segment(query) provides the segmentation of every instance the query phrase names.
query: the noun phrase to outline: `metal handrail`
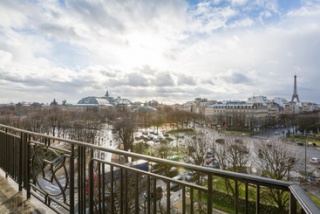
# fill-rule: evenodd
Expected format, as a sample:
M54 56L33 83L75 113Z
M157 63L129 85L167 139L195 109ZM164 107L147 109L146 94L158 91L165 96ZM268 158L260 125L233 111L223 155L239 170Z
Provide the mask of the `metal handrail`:
M69 143L72 147L77 146L91 151L91 157L89 163L89 168L91 173L93 168L90 168L93 162L121 168L123 170L129 170L156 179L160 179L167 182L167 186L173 181L178 183L183 186L183 193L186 187L208 192L209 195L213 184L208 184L207 188L194 184L182 181L177 181L162 175L157 175L151 172L147 172L139 170L123 165L102 160L98 158L94 158L92 155L95 150L144 160L161 164L184 168L190 170L200 172L207 175L211 178L215 176L242 182L256 185L259 191L260 186L282 190L289 191L294 198L290 199L292 205L290 205L290 213L296 213L298 207L294 204L297 202L306 213L320 213L320 209L310 198L300 186L291 182L281 181L267 178L244 174L222 170L209 168L158 158L120 150L111 148L107 148L96 145L86 143L79 141L50 136L20 129L0 124L0 132L6 136L9 136L22 142L23 135L37 137ZM29 192L31 186L36 189L37 188L35 184L27 184L27 178L19 178ZM55 201L55 199L45 195L45 203L50 207L50 200ZM85 172L87 164L85 160L80 160L84 162L82 166L80 162L79 167L82 167L82 172ZM29 144L37 142L27 137L24 138L28 138L25 142ZM85 175L79 175L79 179L86 180ZM1 164L0 167L6 170L7 165ZM92 180L89 188L92 190L94 184ZM208 204L212 203L212 198L210 195ZM85 200L87 196L79 193ZM73 148L70 156L74 157ZM93 178L93 174L89 173L89 177ZM209 213L212 205L208 205ZM258 203L257 212L259 209L259 200L257 199ZM49 148L62 150L59 148L51 147ZM70 186L74 186L73 180L71 182ZM2 161L7 164L7 159ZM73 207L68 211L73 212ZM16 172L8 172L9 175ZM8 144L3 147L7 149ZM28 146L26 153L30 150ZM0 141L0 145L5 143ZM83 184L79 184L80 186L84 187ZM19 135L11 132L17 132ZM22 160L23 156L18 160ZM91 190L90 194L94 192ZM21 148L18 150L21 152ZM27 195L31 195L28 192ZM74 171L73 167L71 170Z
M297 200L303 209L306 213L311 214L320 213L319 208L306 193L302 187L296 184L291 184L289 187L290 191L294 196Z

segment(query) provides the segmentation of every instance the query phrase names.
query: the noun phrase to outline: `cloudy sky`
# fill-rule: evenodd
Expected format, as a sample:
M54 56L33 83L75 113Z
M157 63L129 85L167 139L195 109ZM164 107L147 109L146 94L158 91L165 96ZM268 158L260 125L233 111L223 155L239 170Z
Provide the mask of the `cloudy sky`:
M70 103L75 103L85 96L103 96L107 88L111 96L119 96L142 102L154 99L164 103L182 103L197 97L219 100L245 100L254 95L264 95L270 99L274 97L283 97L290 100L293 92L293 76L297 74L299 100L320 103L320 0L209 0L205 1L195 0L87 0L0 0L0 103L17 102L21 101L50 103L54 97L60 104L63 99Z

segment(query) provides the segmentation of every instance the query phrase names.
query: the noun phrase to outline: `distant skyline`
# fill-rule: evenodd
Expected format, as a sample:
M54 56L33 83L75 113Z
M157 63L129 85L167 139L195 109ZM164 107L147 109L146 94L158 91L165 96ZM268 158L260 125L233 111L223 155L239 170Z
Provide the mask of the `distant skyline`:
M81 0L36 0L32 1L16 0L0 0L0 103L18 102L20 101L50 103L54 98L60 103L65 100L69 103L75 103L86 96L104 96L107 87L111 96L120 96L135 101L143 101L156 100L162 103L183 103L198 97L219 100L246 100L250 97L262 95L268 98L283 97L290 101L293 93L294 75L297 75L297 89L300 100L320 103L320 70L319 54L320 48L320 0L214 0L208 1L188 0L142 0L138 1L96 0L87 1Z

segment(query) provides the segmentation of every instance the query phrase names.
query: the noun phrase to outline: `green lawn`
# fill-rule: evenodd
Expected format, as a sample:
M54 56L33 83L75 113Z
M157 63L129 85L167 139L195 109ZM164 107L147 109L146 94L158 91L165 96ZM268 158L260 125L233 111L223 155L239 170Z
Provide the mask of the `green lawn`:
M320 138L316 136L316 137L300 136L289 136L291 137L287 138L289 140L299 142L306 143L304 142L309 142L314 143L318 146L320 146Z
M320 207L320 199L317 197L313 195L308 193L308 194L313 201Z
M215 209L221 210L225 212L232 213L234 212L234 199L230 190L228 193L226 186L226 182L224 178L218 177L213 177L213 188L214 196L213 205ZM263 213L271 213L278 209L272 205L266 198L270 198L269 193L269 188L260 188L260 197L261 205L264 209ZM239 182L239 213L244 213L245 207L244 209L245 191L245 185L243 182ZM248 189L248 201L251 211L255 210L254 205L255 207L256 194L257 194L255 186L250 186L249 184ZM234 180L229 180L230 184L234 188L235 184ZM282 197L288 197L289 192L286 192ZM202 185L206 186L208 181L203 181ZM202 200L205 202L205 198Z
M175 130L171 130L166 133L172 134L183 133L195 133L195 130L193 129L177 129Z
M238 130L240 131L234 130L226 130L226 132L224 133L231 135L243 135L248 136L252 135L253 132L249 131L242 131Z

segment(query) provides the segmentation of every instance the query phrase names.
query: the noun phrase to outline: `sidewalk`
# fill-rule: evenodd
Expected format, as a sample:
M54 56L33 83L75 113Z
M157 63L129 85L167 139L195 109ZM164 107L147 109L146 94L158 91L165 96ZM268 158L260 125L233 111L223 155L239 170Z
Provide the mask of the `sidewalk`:
M5 178L5 174L0 168L0 213L3 214L24 214L28 213L33 214L47 214L56 213L45 206L45 205L35 199L27 200L26 199L26 195L25 191L19 192L18 189L18 185L10 178Z

